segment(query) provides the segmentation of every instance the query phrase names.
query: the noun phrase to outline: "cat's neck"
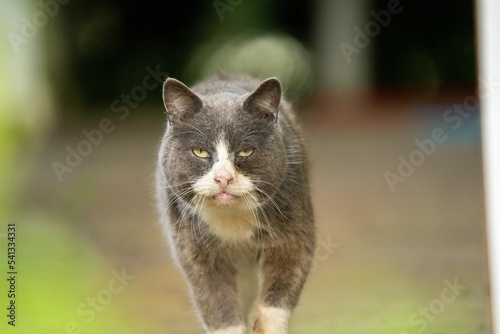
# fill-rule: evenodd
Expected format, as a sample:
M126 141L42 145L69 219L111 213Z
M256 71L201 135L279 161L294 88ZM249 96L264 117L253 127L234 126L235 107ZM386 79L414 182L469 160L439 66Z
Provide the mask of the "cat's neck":
M236 242L248 240L252 238L255 228L259 226L258 216L250 210L235 210L219 208L204 209L200 214L201 218L206 222L208 227L211 232L223 240L230 242Z

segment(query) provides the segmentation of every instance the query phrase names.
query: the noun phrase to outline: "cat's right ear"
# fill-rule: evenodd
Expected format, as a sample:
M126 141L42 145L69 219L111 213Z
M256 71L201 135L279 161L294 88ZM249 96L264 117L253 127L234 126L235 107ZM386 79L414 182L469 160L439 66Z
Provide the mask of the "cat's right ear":
M167 113L167 117L170 124L174 124L178 122L183 122L202 109L203 103L200 98L181 82L173 78L169 78L164 82L163 89L163 100Z

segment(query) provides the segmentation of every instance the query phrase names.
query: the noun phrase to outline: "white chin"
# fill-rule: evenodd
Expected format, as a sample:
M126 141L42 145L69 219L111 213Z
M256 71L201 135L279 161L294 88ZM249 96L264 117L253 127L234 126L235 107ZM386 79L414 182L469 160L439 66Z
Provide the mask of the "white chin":
M237 197L229 193L225 192L222 192L215 195L214 198L215 201L221 204L229 204L237 199Z
M219 194L211 196L207 196L204 202L207 208L212 209L216 209L236 211L250 211L254 210L259 206L250 199L243 198L245 197L228 194Z
M243 209L247 207L246 203L243 201L238 197L232 195L228 196L221 196L217 195L213 197L212 198L212 202L218 207L229 207L237 209Z

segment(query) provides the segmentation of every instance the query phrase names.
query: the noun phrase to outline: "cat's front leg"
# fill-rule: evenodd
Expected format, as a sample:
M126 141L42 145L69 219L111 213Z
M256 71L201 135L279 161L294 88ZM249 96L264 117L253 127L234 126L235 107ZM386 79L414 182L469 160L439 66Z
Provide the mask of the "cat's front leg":
M284 334L288 333L288 326L292 312L296 305L305 280L310 269L314 245L307 242L302 242L298 241L289 243L276 247L265 249L261 265L261 276L260 299L253 327L253 334Z
M206 333L211 334L245 334L246 332L237 295L236 286L236 271L232 265L226 261L206 258L206 254L199 253L182 267L185 273L190 286L191 295L199 315L204 325Z

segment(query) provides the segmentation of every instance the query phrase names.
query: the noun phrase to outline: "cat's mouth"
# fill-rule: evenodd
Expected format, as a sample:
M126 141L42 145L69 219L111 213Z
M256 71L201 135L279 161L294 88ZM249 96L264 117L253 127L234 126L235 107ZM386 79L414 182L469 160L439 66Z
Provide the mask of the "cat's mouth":
M228 205L233 203L237 198L238 197L224 190L213 196L214 200L219 204Z

